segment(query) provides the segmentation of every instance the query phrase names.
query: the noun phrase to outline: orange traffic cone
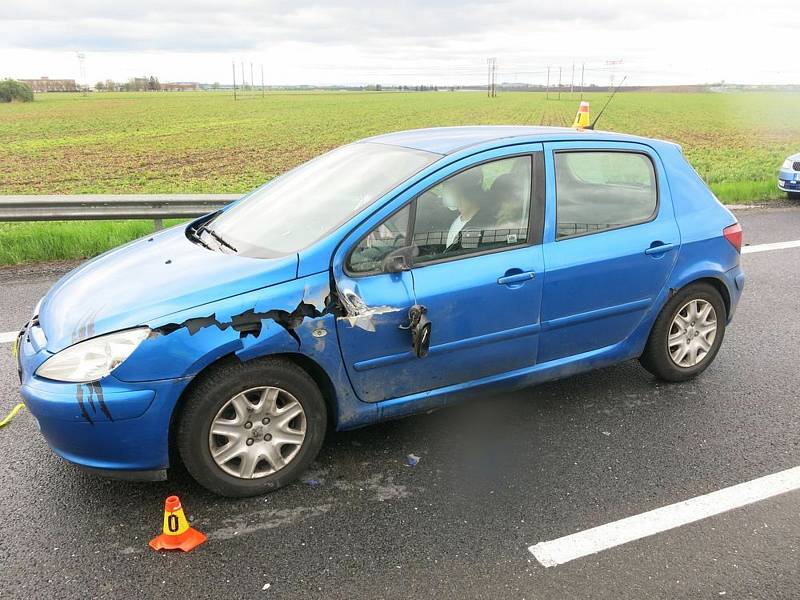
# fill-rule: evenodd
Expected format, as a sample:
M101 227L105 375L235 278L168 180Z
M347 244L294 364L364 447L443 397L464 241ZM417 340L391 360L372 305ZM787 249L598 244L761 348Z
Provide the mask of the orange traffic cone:
M206 541L207 537L202 533L189 526L188 522L184 514L179 498L175 496L168 496L165 501L163 525L163 533L149 542L150 547L156 550L173 550L178 549L187 552Z
M577 113L574 121L572 127L581 129L584 128L589 127L590 123L589 110L589 102L585 101L582 101L579 106L579 109Z

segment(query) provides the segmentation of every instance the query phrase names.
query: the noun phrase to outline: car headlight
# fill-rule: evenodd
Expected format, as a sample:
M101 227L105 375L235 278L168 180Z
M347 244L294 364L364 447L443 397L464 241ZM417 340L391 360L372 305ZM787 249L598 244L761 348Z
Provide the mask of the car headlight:
M791 170L793 170L793 163L794 161L788 158L783 162L782 169Z
M145 327L115 332L78 343L63 350L50 357L36 371L37 376L53 380L74 383L88 383L106 376L129 357L150 333L150 329Z

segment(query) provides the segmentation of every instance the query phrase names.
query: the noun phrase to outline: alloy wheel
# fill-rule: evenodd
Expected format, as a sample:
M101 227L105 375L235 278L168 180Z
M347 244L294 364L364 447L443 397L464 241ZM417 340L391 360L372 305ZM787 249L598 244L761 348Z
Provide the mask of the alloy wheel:
M254 479L272 474L282 469L296 457L305 439L307 422L303 407L297 399L285 390L269 385L246 390L235 395L224 404L212 421L209 433L208 443L212 458L220 469L232 476L243 479Z
M667 344L671 359L678 367L690 368L700 364L707 356L713 346L718 327L716 311L711 303L702 299L694 299L687 302L676 314L670 326Z

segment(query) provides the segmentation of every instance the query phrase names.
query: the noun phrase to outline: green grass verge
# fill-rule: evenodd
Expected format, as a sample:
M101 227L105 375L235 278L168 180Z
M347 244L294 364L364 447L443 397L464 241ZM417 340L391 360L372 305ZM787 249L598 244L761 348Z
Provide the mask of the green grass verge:
M787 198L786 194L778 189L776 183L776 178L760 181L743 181L712 183L710 187L723 204L745 204Z
M153 221L72 221L67 222L15 223L0 223L0 264L6 265L48 261L90 258L110 249L153 232L154 226ZM181 222L180 220L165 221L165 227Z

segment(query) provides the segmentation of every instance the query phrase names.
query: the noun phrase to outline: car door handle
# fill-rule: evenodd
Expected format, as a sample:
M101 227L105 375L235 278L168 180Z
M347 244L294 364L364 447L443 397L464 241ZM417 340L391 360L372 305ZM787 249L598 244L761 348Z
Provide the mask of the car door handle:
M535 272L530 271L528 272L522 272L504 276L497 279L497 283L501 285L509 285L524 282L531 279L535 278Z
M667 243L662 243L654 242L650 247L645 250L645 254L652 255L657 255L662 254L671 250L675 248L677 244Z

